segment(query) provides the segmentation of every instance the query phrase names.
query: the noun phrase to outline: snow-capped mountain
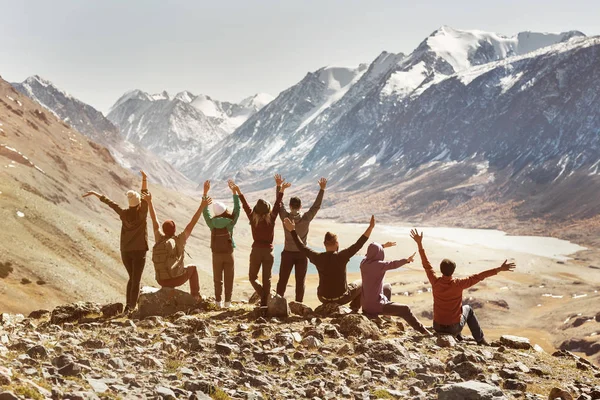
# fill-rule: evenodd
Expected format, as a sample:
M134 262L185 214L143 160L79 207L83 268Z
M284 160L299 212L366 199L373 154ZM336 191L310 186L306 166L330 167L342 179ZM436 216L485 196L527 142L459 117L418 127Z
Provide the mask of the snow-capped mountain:
M165 161L143 148L124 140L117 127L110 122L103 114L91 106L80 101L59 88L51 82L36 75L28 78L24 82L12 84L15 88L44 107L60 119L67 123L88 137L93 141L107 147L115 159L124 167L137 171L144 169L154 181L169 187L184 190L192 190L195 186L187 178Z
M134 90L124 94L111 108L107 118L119 127L126 139L141 145L158 154L177 167L182 168L192 158L205 153L231 133L251 116L271 101L272 97L266 94L259 94L244 100L239 104L217 101L206 95L195 95L188 91L181 92L173 96L166 91L152 95L140 90Z

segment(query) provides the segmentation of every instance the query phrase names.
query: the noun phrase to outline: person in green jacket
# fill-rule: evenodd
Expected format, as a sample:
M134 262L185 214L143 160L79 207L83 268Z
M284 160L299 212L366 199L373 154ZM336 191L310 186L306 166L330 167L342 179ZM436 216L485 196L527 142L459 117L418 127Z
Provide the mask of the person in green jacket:
M235 243L233 239L233 229L239 217L240 211L240 202L239 197L236 193L237 187L233 181L229 179L228 184L233 193L233 200L234 204L233 211L231 213L225 204L218 202L213 202L213 210L215 217L211 216L209 208L205 208L203 214L207 225L211 231L211 243L213 274L216 305L220 308L229 308L231 304L234 276L234 254ZM210 187L210 181L207 180L204 184L204 199L208 198L208 194ZM223 280L225 288L225 304L222 300Z

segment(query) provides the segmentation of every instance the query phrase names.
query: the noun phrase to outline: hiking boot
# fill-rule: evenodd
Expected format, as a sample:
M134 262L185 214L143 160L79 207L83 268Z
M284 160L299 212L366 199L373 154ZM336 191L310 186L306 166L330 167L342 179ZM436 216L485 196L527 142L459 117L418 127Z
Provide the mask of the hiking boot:
M478 345L483 346L489 346L489 344L485 338L483 339L482 340L477 342Z
M223 306L226 310L227 309L231 307L231 303L230 301L226 301Z
M222 309L223 307L223 302L222 300L220 301L215 301L215 305L217 309Z

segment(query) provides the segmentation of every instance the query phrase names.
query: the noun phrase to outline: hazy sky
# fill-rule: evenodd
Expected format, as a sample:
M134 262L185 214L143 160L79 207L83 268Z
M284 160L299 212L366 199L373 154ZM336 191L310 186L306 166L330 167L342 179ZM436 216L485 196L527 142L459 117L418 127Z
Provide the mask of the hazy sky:
M327 65L353 66L373 60L382 50L409 53L428 35L443 24L459 29L479 29L509 35L525 30L555 32L577 29L589 35L600 35L600 1L596 0L520 0L474 1L460 0L413 1L395 0L214 0L210 1L122 0L0 0L0 75L8 81L23 81L27 76L38 74L82 100L105 112L125 91L137 88L150 92L191 90L195 94L203 93L220 100L236 101L258 92L276 94L300 80L306 73Z

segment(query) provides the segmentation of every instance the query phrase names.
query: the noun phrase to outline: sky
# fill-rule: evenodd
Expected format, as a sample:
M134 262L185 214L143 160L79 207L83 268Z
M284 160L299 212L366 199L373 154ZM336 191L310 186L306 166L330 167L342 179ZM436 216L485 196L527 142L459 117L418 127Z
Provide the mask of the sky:
M600 34L600 1L596 0L518 0L476 1L456 0L405 1L401 0L135 0L0 0L0 77L11 82L19 82L36 73L81 100L106 113L122 94L135 88L154 93L164 90L174 94L183 90L205 94L219 100L237 102L260 91L275 95L301 80L307 73L328 65L347 66L369 63L383 51L409 53L430 34L444 24L457 29L476 29L511 35L524 31L556 32L578 30L590 36Z

